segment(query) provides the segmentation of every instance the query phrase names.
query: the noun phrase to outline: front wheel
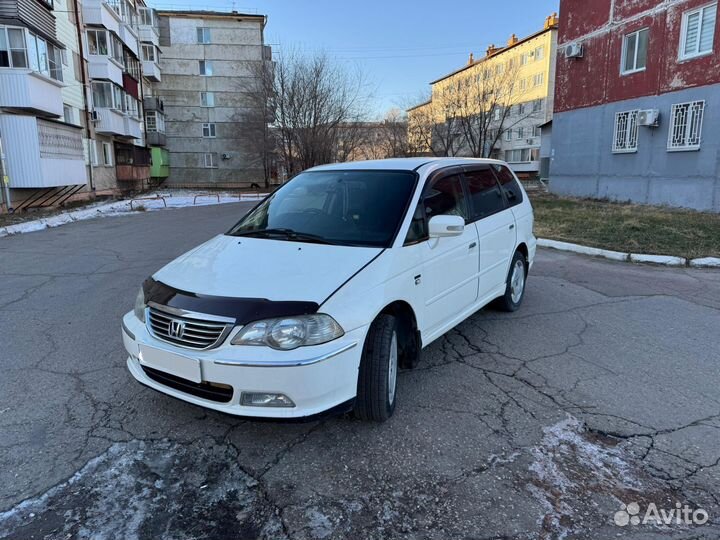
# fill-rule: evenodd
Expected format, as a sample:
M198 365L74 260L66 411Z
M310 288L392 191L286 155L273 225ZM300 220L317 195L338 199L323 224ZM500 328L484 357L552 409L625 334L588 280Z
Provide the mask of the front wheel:
M506 283L506 290L504 295L496 300L495 306L502 311L512 312L516 311L520 306L524 297L527 274L527 262L524 255L520 251L516 251L512 260Z
M397 320L393 315L381 314L371 325L366 338L361 359L358 377L357 397L355 403L355 414L359 419L383 422L392 416L395 408L398 367L398 341Z

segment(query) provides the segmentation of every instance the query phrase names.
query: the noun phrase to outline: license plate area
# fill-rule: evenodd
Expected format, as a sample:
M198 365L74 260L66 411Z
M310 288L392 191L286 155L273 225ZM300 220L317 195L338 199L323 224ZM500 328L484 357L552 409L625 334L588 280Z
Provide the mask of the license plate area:
M202 382L201 366L200 360L192 358L179 354L140 344L139 347L139 360L140 364L197 383Z

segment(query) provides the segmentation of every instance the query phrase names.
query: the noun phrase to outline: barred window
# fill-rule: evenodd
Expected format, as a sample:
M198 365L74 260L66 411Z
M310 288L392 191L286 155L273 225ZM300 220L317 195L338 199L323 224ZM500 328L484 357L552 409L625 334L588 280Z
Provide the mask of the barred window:
M668 150L673 151L698 150L700 148L705 101L701 100L699 101L688 102L673 105L671 110L669 134L668 139Z
M638 147L638 110L619 112L615 114L615 122L612 152L616 153L623 153L636 152Z

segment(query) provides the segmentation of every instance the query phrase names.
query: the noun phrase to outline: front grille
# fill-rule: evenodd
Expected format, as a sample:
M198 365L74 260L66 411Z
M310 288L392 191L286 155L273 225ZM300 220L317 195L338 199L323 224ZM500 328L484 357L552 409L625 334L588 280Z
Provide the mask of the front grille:
M142 368L148 377L154 381L179 391L187 393L200 398L222 403L226 403L230 401L233 394L233 390L231 386L208 382L196 383L143 365Z
M154 336L164 341L183 347L199 350L208 349L216 346L225 335L230 326L226 323L214 321L207 321L174 315L152 307L148 308L148 326ZM176 328L182 326L182 333L173 333L173 323Z

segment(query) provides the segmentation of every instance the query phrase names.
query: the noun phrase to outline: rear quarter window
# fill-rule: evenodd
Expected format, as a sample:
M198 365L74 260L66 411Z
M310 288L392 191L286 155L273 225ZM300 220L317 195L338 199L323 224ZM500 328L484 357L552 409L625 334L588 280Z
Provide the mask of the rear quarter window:
M508 201L508 206L512 207L520 204L523 200L523 195L522 190L517 180L514 175L506 165L493 165L493 169L500 183Z

